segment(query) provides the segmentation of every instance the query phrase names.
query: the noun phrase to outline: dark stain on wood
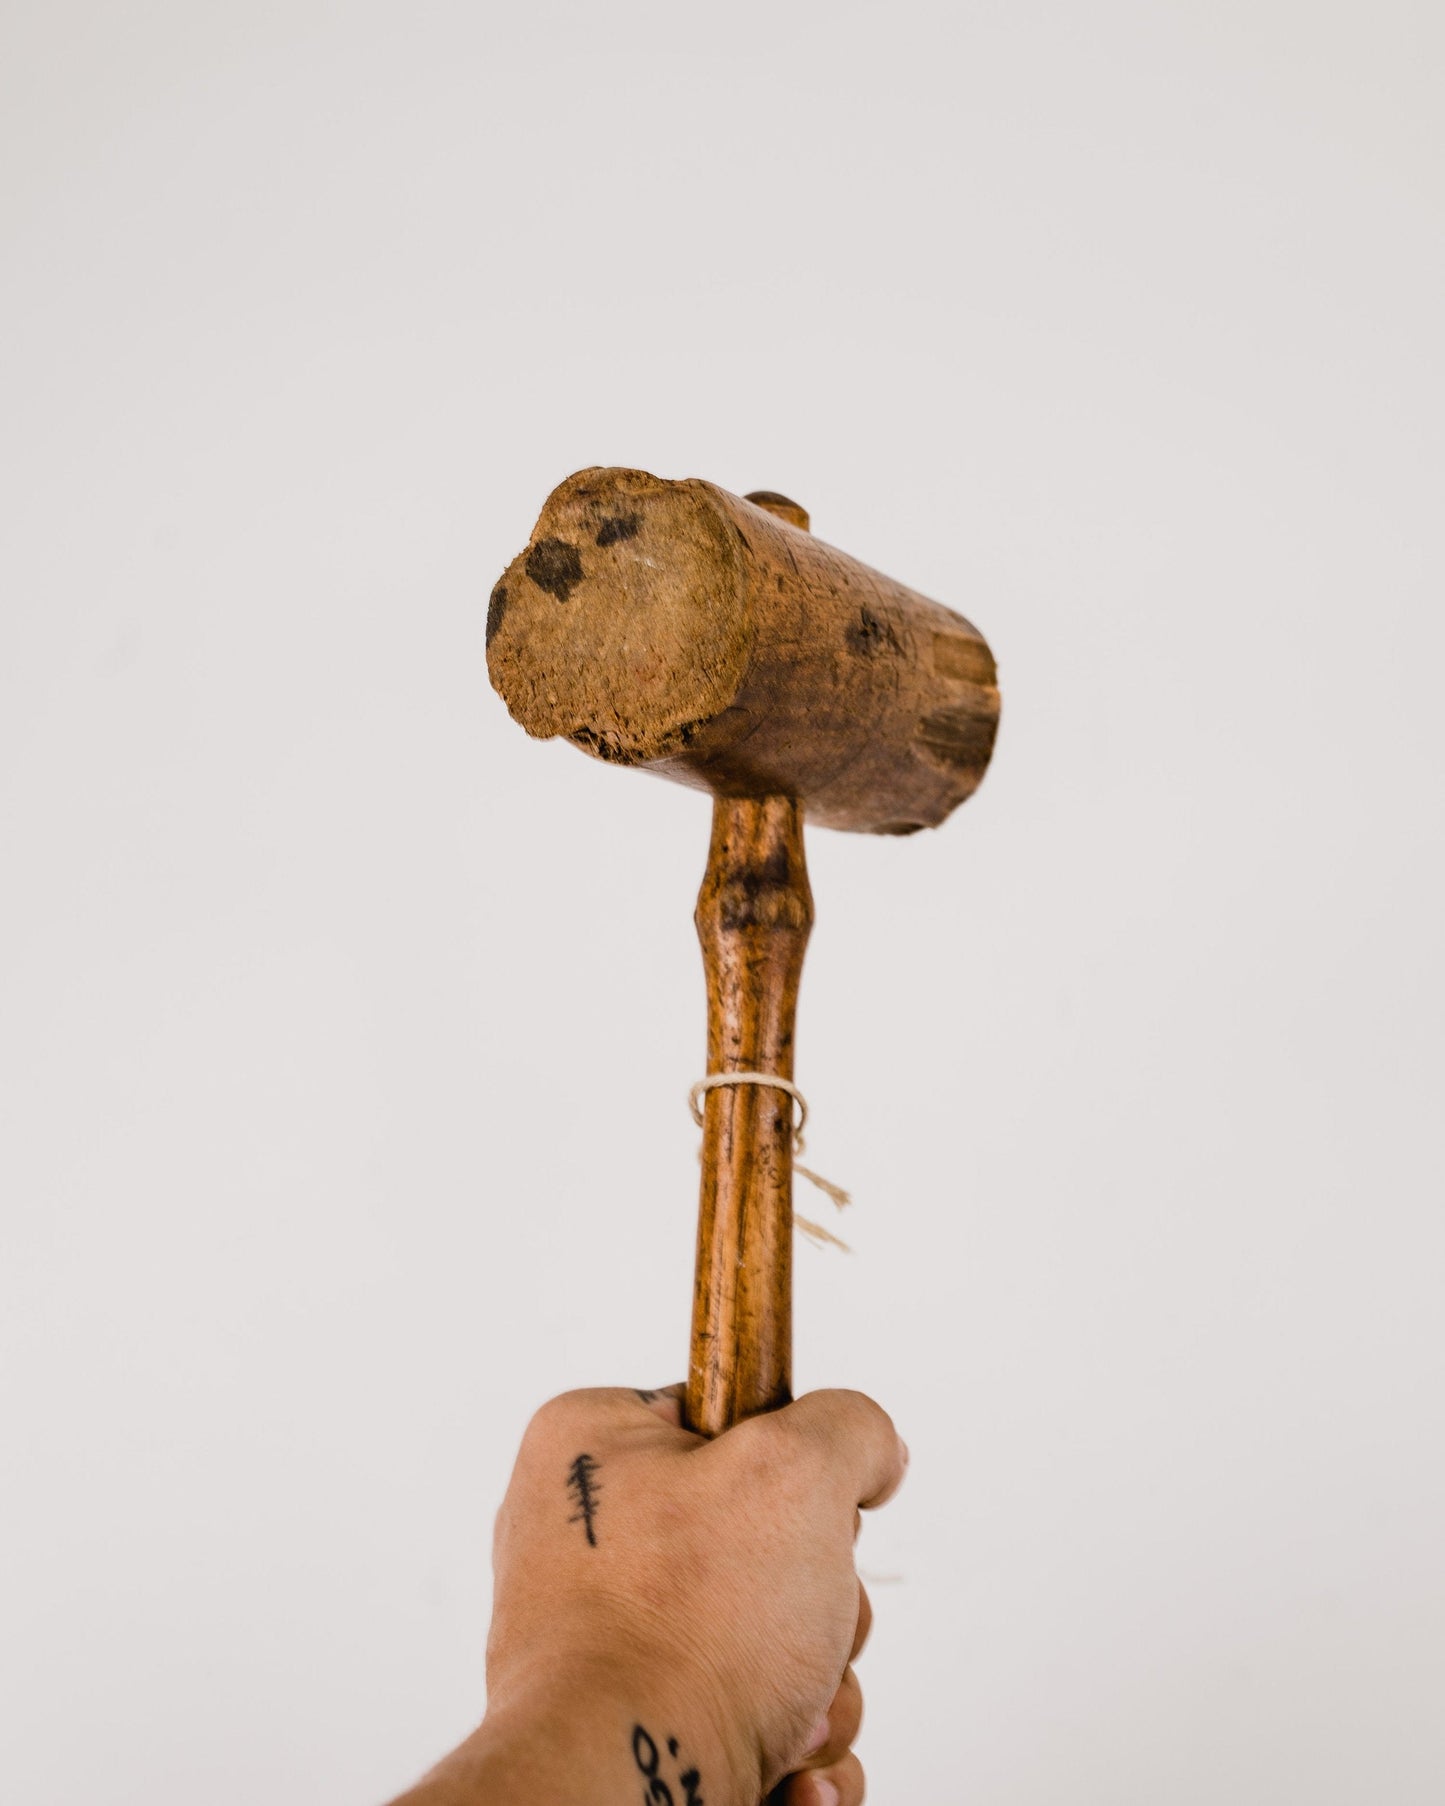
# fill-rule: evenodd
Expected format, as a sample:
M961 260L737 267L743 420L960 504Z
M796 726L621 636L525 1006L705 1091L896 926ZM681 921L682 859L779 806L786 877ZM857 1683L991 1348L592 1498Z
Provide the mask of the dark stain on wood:
M901 651L899 639L891 624L881 619L865 606L860 608L858 618L847 630L846 639L849 649L863 657L871 657L882 651L885 647L895 652Z
M615 741L591 728L580 727L568 737L572 743L603 761L617 763L625 766L636 762Z
M595 538L598 547L606 547L618 542L630 539L637 535L641 522L637 512L607 516L600 522Z
M490 595L486 621L485 640L486 646L490 646L501 626L505 612L507 600L507 591L504 583L498 581Z
M576 586L582 582L584 575L580 557L576 547L566 541L546 537L533 545L527 555L524 568L529 579L541 589L565 603Z
M736 932L757 928L803 926L800 899L806 886L800 883L796 863L786 842L780 841L768 849L762 858L738 863L725 880L717 880L717 914L723 931ZM732 849L724 848L721 857L731 857Z

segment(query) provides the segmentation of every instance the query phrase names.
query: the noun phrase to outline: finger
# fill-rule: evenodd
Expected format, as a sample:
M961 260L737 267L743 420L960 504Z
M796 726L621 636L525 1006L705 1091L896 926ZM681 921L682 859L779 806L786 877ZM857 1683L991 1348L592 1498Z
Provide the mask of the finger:
M838 1689L828 1708L826 1739L805 1754L799 1766L808 1770L826 1770L841 1760L856 1738L862 1721L863 1705L861 1687L851 1666L846 1669Z
M826 1769L801 1771L790 1776L769 1797L769 1806L862 1806L865 1790L864 1772L857 1756L850 1751L836 1763Z
M857 1625L853 1642L849 1657L850 1662L858 1657L866 1642L872 1626L873 1615L870 1601L865 1587L859 1582L859 1609Z
M902 1483L908 1460L907 1449L887 1412L864 1394L843 1389L812 1392L764 1420L806 1437L824 1454L830 1467L847 1479L851 1501L867 1509L878 1507L892 1497Z
M522 1447L555 1451L563 1445L587 1446L595 1456L603 1449L638 1440L676 1439L680 1446L690 1446L699 1439L679 1429L678 1387L646 1395L632 1387L578 1389L558 1396L541 1406L530 1421Z
M680 1382L658 1389L636 1389L634 1397L665 1422L676 1428L682 1428L682 1407L686 1389L685 1383Z

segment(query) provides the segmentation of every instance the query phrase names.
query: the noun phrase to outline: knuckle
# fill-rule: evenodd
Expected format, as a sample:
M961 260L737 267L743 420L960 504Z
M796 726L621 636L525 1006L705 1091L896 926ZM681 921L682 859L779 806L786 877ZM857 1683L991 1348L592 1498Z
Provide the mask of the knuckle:
M840 1389L834 1394L843 1413L855 1419L866 1419L879 1426L885 1426L890 1430L894 1429L893 1420L887 1411L869 1395L857 1390Z
M728 1433L729 1452L735 1472L743 1483L752 1487L776 1489L797 1472L801 1458L806 1451L806 1441L795 1424L777 1412L767 1416L747 1420Z
M830 1443L865 1435L874 1435L884 1429L893 1430L892 1420L882 1406L864 1392L850 1389L834 1388L808 1394L802 1402L819 1431Z
M585 1411L587 1402L593 1395L585 1390L574 1390L554 1396L535 1409L524 1434L524 1445L548 1441L563 1430L576 1424Z

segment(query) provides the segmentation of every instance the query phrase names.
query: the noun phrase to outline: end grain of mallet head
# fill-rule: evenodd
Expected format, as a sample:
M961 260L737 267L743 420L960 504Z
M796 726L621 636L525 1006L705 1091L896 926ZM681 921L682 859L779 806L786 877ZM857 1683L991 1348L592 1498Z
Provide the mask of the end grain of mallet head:
M996 668L986 642L969 621L812 537L802 508L768 492L744 500L702 480L669 481L628 469L588 469L569 478L548 497L528 548L510 565L492 593L486 628L490 678L515 719L534 737L562 736L602 760L649 770L724 797L790 796L815 825L898 835L941 823L978 786L990 758L1000 713Z
M940 823L978 786L990 758L1000 713L995 664L986 642L969 621L814 539L800 506L768 491L743 499L698 479L672 482L627 469L589 469L572 476L548 497L530 543L493 588L486 627L490 678L516 720L534 737L563 736L599 759L656 772L714 794L712 841L696 915L708 990L707 1072L792 1077L796 995L812 916L801 822L895 836ZM709 1089L705 1102L697 1263L685 1422L707 1436L790 1397L793 1101L777 1088L752 1082Z

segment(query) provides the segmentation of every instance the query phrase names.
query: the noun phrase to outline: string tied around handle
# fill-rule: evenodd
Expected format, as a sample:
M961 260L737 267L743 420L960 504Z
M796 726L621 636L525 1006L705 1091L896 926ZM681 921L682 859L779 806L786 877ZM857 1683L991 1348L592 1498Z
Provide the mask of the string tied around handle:
M808 1114L807 1102L801 1091L792 1081L775 1074L751 1071L731 1071L710 1074L695 1083L689 1091L689 1107L695 1123L701 1128L704 1122L703 1099L708 1091L717 1088L752 1084L784 1091L796 1106L791 1148L795 1156L805 1152L804 1130ZM837 1208L843 1209L851 1203L850 1193L799 1162L795 1158L792 1170L826 1194ZM852 1251L848 1244L821 1225L794 1211L794 1225L816 1243L833 1245L848 1253Z

